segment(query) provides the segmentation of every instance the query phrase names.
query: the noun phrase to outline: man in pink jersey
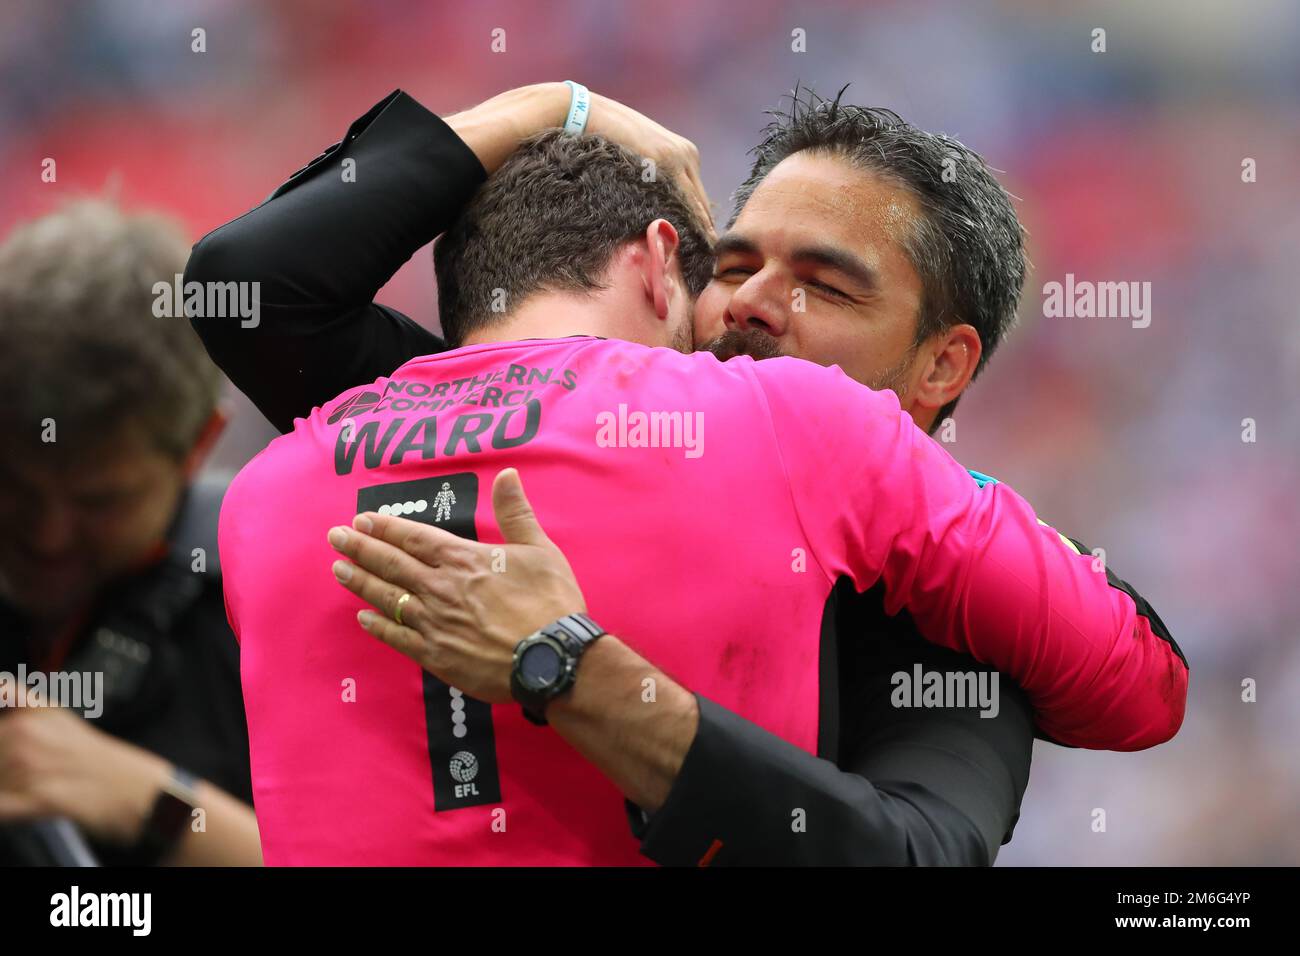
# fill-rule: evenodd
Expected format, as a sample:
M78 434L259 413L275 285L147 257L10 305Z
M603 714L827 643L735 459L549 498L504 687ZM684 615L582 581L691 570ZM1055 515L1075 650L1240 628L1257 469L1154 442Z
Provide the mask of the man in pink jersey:
M496 227L542 229L560 208L578 218L584 244L544 271L519 262L499 263L504 314L472 308L459 351L422 358L315 411L247 467L229 491L220 534L230 618L240 638L257 804L267 862L637 863L618 796L655 809L676 769L667 758L655 773L621 774L618 757L692 732L687 688L807 752L818 745L819 639L830 591L845 576L861 591L882 580L891 611L908 610L925 636L991 662L1022 682L1057 739L1067 740L1097 720L1096 684L1121 681L1143 702L1161 677L1151 647L1130 645L1135 611L1004 486L980 487L901 413L893 393L869 392L838 371L791 360L719 364L711 357L642 346L689 342L690 303L710 271L707 244L671 186L641 183L636 158L599 141L548 135L513 158L476 199L467 218L471 235L502 208ZM587 646L596 649L570 695L536 700L504 644L461 648L478 662L449 684L374 643L357 642L352 616L365 605L312 571L329 552L322 532L360 512L407 515L465 538L500 541L479 489L508 463L525 471L538 512L584 583L591 617L629 642L599 632L589 619L557 623L570 675ZM1169 736L1182 716L1147 705L1148 734ZM533 715L557 715L555 735L530 726L512 701L512 688ZM592 735L581 712L600 694L608 733ZM396 618L429 598L393 594L386 604ZM536 263L556 253L538 233ZM1102 718L1134 721L1121 705ZM458 315L454 288L443 315Z

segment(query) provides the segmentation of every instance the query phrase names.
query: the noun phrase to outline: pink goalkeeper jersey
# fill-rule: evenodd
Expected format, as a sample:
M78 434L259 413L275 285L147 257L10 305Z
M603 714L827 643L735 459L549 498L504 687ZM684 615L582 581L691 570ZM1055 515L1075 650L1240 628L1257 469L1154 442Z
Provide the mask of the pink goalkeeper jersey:
M1004 484L979 484L904 414L892 392L871 392L839 371L792 359L728 361L588 337L479 345L421 358L314 411L245 466L226 494L219 529L229 621L239 637L256 809L267 864L469 865L647 864L628 828L622 794L551 729L530 725L515 704L493 706L464 696L362 631L354 619L364 604L333 580L327 530L366 510L395 513L486 542L501 542L489 502L492 479L504 466L517 466L541 524L570 560L594 618L679 682L797 746L816 753L819 724L820 632L829 594L843 575L862 591L884 578L888 613L908 609L924 637L999 668L1025 689L1045 732L1062 743L1119 749L1146 747L1172 737L1182 720L1187 669L1134 606Z

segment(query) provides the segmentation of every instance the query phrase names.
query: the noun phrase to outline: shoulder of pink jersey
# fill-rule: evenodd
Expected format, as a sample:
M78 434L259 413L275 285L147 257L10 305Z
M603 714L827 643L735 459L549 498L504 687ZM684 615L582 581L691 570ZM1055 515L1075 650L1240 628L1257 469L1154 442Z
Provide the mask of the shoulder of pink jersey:
M590 340L586 357L592 365L602 366L619 380L631 384L637 372L654 372L650 379L657 385L679 384L685 392L722 392L747 400L757 384L775 401L788 401L800 407L823 405L832 408L849 404L885 414L900 412L897 396L891 391L874 391L852 379L838 365L822 366L806 360L785 356L757 361L748 356L736 356L724 362L705 350L684 354L668 348L653 348L618 340Z
M294 423L294 432L310 427L314 423L333 425L366 412L379 403L383 397L388 382L403 370L399 369L392 376L378 379L371 383L355 386L344 391L335 398L312 410L308 418L295 418Z
M550 352L548 358L563 355L568 365L578 371L596 375L600 381L619 386L632 386L644 380L660 382L677 377L688 377L694 369L705 365L720 366L716 359L708 353L694 353L684 354L667 347L654 347L619 339L583 337L575 339L557 340L555 346L565 345Z
M590 345L583 355L581 364L604 384L627 389L641 388L659 393L669 392L680 397L695 395L702 400L719 401L729 394L743 400L752 397L754 388L753 361L747 357L739 357L723 363L709 352L682 353L667 347L651 347L620 340L598 340Z
M227 512L237 512L239 503L244 499L245 493L256 494L255 488L264 486L278 477L282 465L289 461L293 451L319 426L337 424L374 406L382 396L389 378L385 377L370 383L353 387L342 392L335 398L313 409L307 417L295 417L292 430L275 437L243 466L231 481L222 510L223 520Z

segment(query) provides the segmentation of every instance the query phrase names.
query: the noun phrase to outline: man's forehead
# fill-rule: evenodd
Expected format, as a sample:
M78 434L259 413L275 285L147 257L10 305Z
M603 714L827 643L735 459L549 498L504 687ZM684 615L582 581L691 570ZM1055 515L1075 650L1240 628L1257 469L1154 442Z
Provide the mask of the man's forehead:
M843 158L804 150L780 162L759 184L733 224L732 231L754 243L765 244L786 238L795 243L815 238L855 248L871 247L886 243L901 243L921 210L911 191L881 175L855 166Z
M157 448L138 423L128 422L109 426L105 432L66 438L61 434L58 442L40 446L39 450L11 459L2 470L31 484L52 485L70 489L131 482L164 469L179 468L180 464Z

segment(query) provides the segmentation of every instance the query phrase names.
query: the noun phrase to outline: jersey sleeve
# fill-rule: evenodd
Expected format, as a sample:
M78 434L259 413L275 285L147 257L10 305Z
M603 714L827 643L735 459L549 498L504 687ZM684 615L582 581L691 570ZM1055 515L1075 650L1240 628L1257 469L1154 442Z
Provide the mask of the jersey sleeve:
M235 526L239 520L238 512L242 501L243 475L241 471L232 481L223 499L218 517L217 542L219 559L222 569L222 594L227 621L237 644L242 646L242 642L236 593L242 578L242 556L238 548L232 547L230 543Z
M223 600L227 621L232 633L235 637L236 643L241 643L241 637L237 618L232 609L228 590L223 587Z
M1181 726L1187 693L1188 667L1173 640L1158 634L1129 591L1114 585L1105 570L1038 518L1029 504L1004 483L979 483L902 411L893 392L867 390L836 368L826 369L792 359L775 359L753 365L770 413L781 458L812 558L832 582L847 575L860 592L883 580L887 613L909 612L923 637L997 668L1020 685L1035 708L1040 731L1059 743L1093 749L1139 750L1168 741Z
M184 274L185 286L246 282L254 289L259 312L250 321L193 313L189 319L214 361L281 433L350 386L380 378L417 355L445 351L445 342L403 314L373 301L380 289L417 250L431 241L455 219L486 176L476 156L443 121L405 93L396 90L351 125L344 137L295 173L260 205L206 235L194 246ZM348 162L356 176L343 175Z

